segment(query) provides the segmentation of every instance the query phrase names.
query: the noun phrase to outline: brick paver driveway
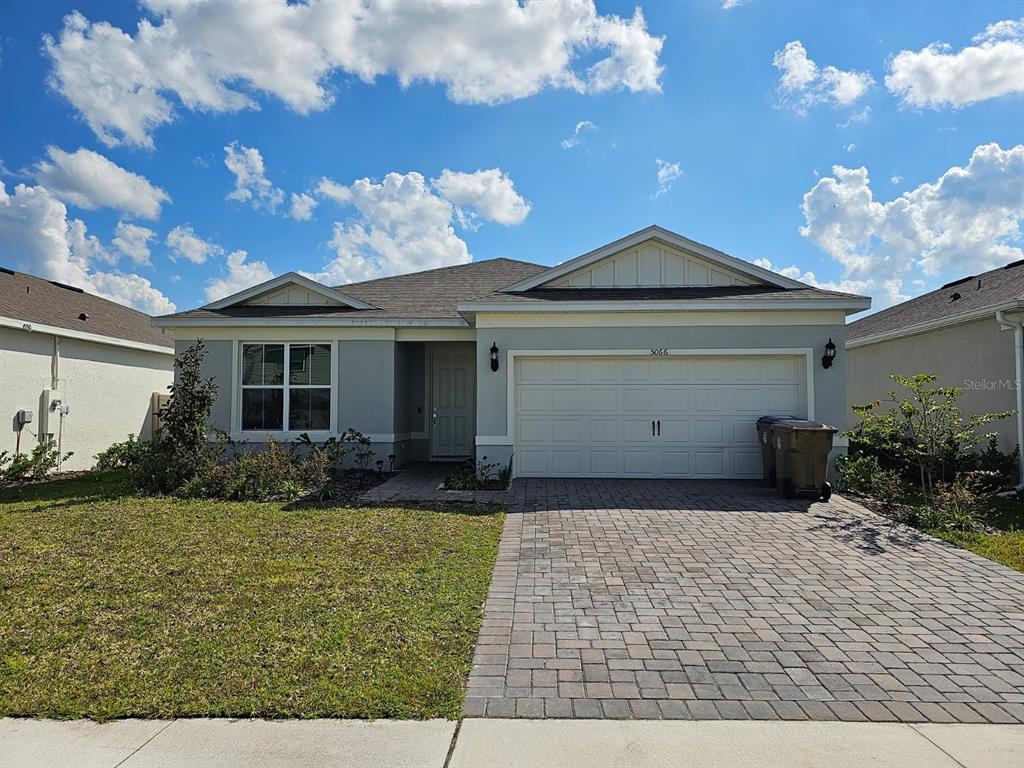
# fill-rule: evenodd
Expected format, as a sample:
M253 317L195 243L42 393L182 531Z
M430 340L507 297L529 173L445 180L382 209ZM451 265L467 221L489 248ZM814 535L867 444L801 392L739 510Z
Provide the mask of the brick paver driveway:
M1024 722L1024 575L882 519L836 496L830 504L785 501L757 484L713 481L519 480L506 523L465 704L467 716L810 719L990 722Z

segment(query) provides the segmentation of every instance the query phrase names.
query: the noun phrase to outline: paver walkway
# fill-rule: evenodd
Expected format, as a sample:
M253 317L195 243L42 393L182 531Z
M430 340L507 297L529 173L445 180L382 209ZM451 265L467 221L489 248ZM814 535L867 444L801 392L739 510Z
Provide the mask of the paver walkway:
M1024 723L1024 574L887 521L836 495L829 504L786 501L758 484L714 481L519 480L506 523L464 705L467 716L615 718L756 719Z

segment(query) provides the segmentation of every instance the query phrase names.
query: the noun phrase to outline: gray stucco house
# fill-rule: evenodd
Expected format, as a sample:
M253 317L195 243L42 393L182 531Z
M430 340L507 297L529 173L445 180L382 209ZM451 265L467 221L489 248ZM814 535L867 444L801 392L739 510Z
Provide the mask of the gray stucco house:
M221 384L213 420L239 440L291 439L303 431L322 440L351 426L370 436L379 458L394 454L399 462L487 456L490 462L512 463L516 476L751 478L761 473L754 423L763 413L790 413L842 426L847 405L844 355L828 369L820 362L830 338L842 351L846 315L869 308L869 298L816 289L654 226L552 267L502 258L330 288L292 272L201 308L159 318L156 324L173 330L179 351L201 337L209 347L206 369Z
M991 428L998 433L1002 449L1010 451L1019 444L1024 426L1024 395L1017 383L1024 377L1024 261L1018 261L981 274L968 276L947 284L938 289L856 321L846 329L848 391L851 404L862 404L882 398L895 386L885 377L892 372L904 374L931 373L939 375L941 385L964 388L960 404L964 412L996 412L1017 410L1017 417L997 421ZM1022 457L1021 479L1024 483L1024 461Z

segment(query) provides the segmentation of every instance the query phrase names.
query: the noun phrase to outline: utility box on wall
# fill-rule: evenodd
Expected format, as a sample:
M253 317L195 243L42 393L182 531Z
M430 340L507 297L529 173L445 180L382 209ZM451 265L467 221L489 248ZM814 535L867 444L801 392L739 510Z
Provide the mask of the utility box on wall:
M62 412L61 407L65 409L63 413L67 414L67 407L63 402L63 397L60 390L52 389L44 389L42 394L39 417L39 425L38 434L43 435L56 435L59 429Z

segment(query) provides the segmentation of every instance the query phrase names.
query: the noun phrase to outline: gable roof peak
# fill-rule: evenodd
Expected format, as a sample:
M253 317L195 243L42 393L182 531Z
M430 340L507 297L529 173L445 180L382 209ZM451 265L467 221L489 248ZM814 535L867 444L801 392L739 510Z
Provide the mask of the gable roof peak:
M811 286L754 264L688 238L656 224L652 224L617 240L550 268L543 273L503 288L502 292L518 292L540 287L569 274L653 239L671 247L709 262L714 265L772 286L785 289L805 289Z

